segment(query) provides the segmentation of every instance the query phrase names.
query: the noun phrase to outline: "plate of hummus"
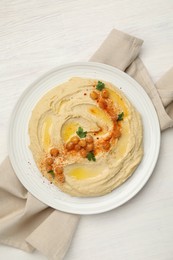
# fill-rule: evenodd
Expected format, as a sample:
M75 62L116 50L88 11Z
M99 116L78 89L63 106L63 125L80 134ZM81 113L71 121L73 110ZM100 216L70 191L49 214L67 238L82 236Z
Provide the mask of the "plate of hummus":
M14 110L11 120L9 135L9 154L11 162L17 176L26 189L37 198L51 207L68 213L85 214L96 214L111 210L123 204L136 195L147 182L152 173L157 161L160 145L160 129L157 115L150 99L141 86L124 72L110 66L93 62L80 62L65 65L58 67L44 75L36 81L23 93Z

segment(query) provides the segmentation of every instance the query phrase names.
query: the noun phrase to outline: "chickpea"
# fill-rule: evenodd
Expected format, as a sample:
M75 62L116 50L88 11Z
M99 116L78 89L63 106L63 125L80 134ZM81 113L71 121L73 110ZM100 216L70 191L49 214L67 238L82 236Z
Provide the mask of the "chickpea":
M51 156L57 157L59 153L59 150L56 148L52 148L50 151Z
M99 104L98 102L100 108L105 109L107 108L107 103L103 98L99 100Z
M85 149L81 149L80 151L80 155L84 158L86 158L87 154L87 151Z
M78 136L73 136L70 140L72 143L77 144L78 144L79 140L80 140Z
M68 150L69 151L73 149L74 147L74 143L70 141L66 144L67 151Z
M108 142L104 142L102 146L104 150L105 149L107 151L108 151L110 147L110 143Z
M79 151L81 148L82 147L78 144L76 144L74 148L75 151Z
M98 99L98 93L96 91L92 91L90 94L90 97L94 100Z
M88 152L89 152L93 150L94 148L94 144L93 143L89 143L88 145L87 143L86 150Z
M115 138L119 138L121 135L120 127L119 129L118 127L114 130L114 134L113 132Z
M101 93L101 96L104 98L108 98L109 96L109 92L105 89L103 89Z
M51 165L46 165L46 168L47 172L51 171L53 169Z
M87 143L93 143L93 141L94 141L92 136L91 135L87 135L85 139Z
M64 183L65 182L65 178L64 174L59 174L61 175L57 175L57 179L60 183Z
M85 139L82 139L79 141L79 145L82 147L86 147L86 140Z
M53 158L46 158L45 162L46 162L47 165L52 165L54 161Z
M55 173L59 175L63 174L63 168L58 166L55 168Z

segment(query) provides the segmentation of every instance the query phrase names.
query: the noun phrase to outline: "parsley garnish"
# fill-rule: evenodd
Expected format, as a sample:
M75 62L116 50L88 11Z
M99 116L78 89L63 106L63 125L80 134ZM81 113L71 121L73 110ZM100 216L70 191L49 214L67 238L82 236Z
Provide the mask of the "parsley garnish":
M47 172L51 174L54 179L55 175L53 170L51 170Z
M123 120L124 114L124 112L123 112L119 114L118 113L118 117L117 121L119 121Z
M77 131L76 130L77 135L81 138L85 138L87 134L87 131L84 131L82 127L79 127Z
M87 155L87 159L90 161L96 161L96 160L95 156L93 152L89 152Z
M105 84L103 82L99 81L98 82L96 86L96 89L100 91L102 91L102 90L105 86Z

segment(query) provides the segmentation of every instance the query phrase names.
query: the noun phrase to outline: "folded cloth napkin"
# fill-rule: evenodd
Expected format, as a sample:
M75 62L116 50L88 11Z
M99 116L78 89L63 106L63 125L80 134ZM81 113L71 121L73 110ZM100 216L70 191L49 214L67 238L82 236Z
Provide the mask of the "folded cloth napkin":
M65 213L52 209L31 195L22 185L17 178L10 163L9 158L6 158L0 167L0 203L1 207L0 214L0 243L19 248L26 251L31 252L35 249L37 249L50 259L63 259L68 249L73 236L80 218L79 215ZM124 33L117 30L113 29L104 42L90 60L94 62L99 62L111 65L124 71L141 84L150 97L156 109L159 118L161 130L163 130L173 126L173 68L169 71L154 85L144 65L138 56L143 42L142 40Z

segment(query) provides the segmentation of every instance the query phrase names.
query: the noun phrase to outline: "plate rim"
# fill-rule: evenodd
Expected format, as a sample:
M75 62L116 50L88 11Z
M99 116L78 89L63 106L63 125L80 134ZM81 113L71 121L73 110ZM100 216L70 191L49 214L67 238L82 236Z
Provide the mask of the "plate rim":
M29 85L23 92L18 99L15 105L10 118L10 122L8 130L8 152L11 163L15 173L17 177L22 184L25 188L27 190L29 189L28 188L19 177L17 171L16 173L17 166L16 168L11 147L12 142L11 135L11 130L13 125L15 121L15 115L19 108L23 98L27 95L27 93L33 89L35 85L48 76L53 73L67 68L70 67L82 66L86 66L90 67L91 65L96 67L100 67L103 69L113 70L120 74L124 77L131 81L132 83L134 82L135 84L146 95L153 109L154 116L157 122L154 123L156 123L157 135L158 140L157 149L152 165L150 165L150 173L146 175L145 179L143 181L131 194L128 199L125 199L120 202L117 206L109 205L103 210L104 209L92 209L92 212L85 211L78 209L74 210L68 209L64 210L62 206L62 208L56 208L51 205L50 205L33 194L33 192L29 191L32 195L42 202L46 204L51 207L64 212L83 215L99 214L105 212L112 210L124 204L137 195L137 194L146 184L150 178L153 172L157 162L160 150L161 137L159 120L158 117L156 110L150 98L142 86L134 79L126 73L112 66L105 64L97 62L92 62L88 61L90 62L73 62L61 65L54 68L44 73L30 84Z

